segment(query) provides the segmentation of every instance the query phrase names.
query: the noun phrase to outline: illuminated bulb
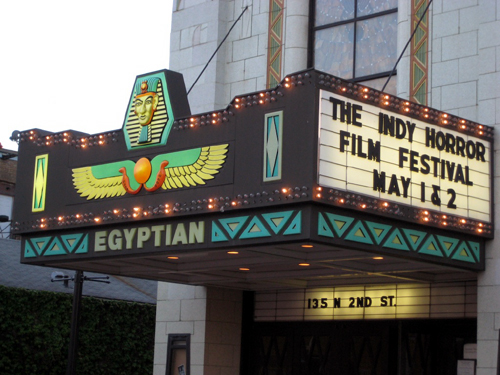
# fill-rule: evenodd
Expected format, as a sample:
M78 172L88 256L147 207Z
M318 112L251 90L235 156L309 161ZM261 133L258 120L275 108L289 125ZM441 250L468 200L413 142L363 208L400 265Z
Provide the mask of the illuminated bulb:
M363 209L367 208L366 207L366 204L361 204L360 208L361 207Z
M231 204L232 206L236 206L237 204L237 202L236 201L232 201Z
M165 211L166 214L170 213L170 210L168 209L166 210Z
M322 187L317 187L316 190L318 191L322 191Z
M409 112L411 110L408 108L403 109L407 112Z
M238 269L241 271L248 271L251 269L247 268L244 268L242 267Z
M235 108L239 109L237 108L240 108L240 106L241 105L237 104L236 103Z
M208 207L209 209L213 209L215 207L211 204L209 204Z
M345 92L346 91L348 90L344 87L342 87L341 91Z
M463 225L464 223L465 225L466 221L465 219L461 219L460 221Z
M368 99L368 95L366 95L362 96L366 99Z
M317 198L321 198L322 196L319 192L316 196Z
M478 227L483 227L483 224L481 223L477 224L480 226Z
M138 217L138 214L137 213L133 213L133 217L136 218Z
M115 209L113 211L114 214L118 214L119 212L119 210Z
M215 120L212 120L212 123L215 124L217 123L217 120L213 119Z
M133 210L137 212L141 210L140 209L139 207L134 207Z
M179 257L175 256L169 256L168 259L175 260L179 259Z
M195 118L190 118L190 122L195 122Z
M217 115L218 114L214 113L213 112L212 117L216 118L214 117L217 117Z
M363 90L364 92L368 92L370 90L368 88L364 88Z
M98 223L99 221L100 223L100 218L94 218L94 221Z
M265 95L265 94L261 92L260 95L260 97L264 97Z
M343 204L345 201L342 197L339 201L339 202Z
M302 245L301 246L301 247L306 248L313 248L313 245L309 244L304 244Z
M423 211L424 216L425 215L429 215L429 212L427 211Z
M239 103L241 101L239 100L241 99L237 98L236 97L235 102Z
M388 207L389 205L389 203L388 202L384 202L383 205L384 207Z
M284 188L282 188L282 193L284 193L284 194L288 192L288 189Z
M58 219L58 221L62 221L63 219L63 217L59 216Z
M262 100L259 100L259 103L262 104L264 103L264 100L260 99Z
M77 219L81 218L81 215L80 214L76 214L75 216Z
M311 265L308 263L299 263L299 267L300 266L306 267Z
M385 259L381 256L375 256L377 257L373 257L372 259L377 260L381 260Z
M388 100L390 98L388 97L390 96L386 95L385 94L384 99Z
M41 224L40 227L41 228L45 228L46 225L45 224Z
M447 120L443 120L443 124L448 124L448 121Z
M477 231L478 233L482 233L484 231L480 228L478 228Z
M385 101L384 103L385 105L389 105L389 101Z
M443 117L446 118L449 116L445 113L444 115L443 113Z
M46 136L46 139L49 140L50 138L50 136Z
M447 219L447 216L446 215L442 215L442 219Z
M285 83L285 85L284 85L287 89L288 87L289 89L290 85L289 83Z
M240 253L237 251L228 251L227 254L236 255Z
M428 222L430 220L428 219L430 218L426 217L425 216L424 221Z

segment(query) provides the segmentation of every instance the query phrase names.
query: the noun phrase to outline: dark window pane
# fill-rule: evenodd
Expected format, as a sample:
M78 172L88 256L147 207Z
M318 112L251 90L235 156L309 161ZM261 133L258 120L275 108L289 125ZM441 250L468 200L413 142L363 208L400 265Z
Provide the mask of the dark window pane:
M316 31L315 46L315 60L314 65L317 70L323 71L345 79L352 79L353 55L353 35L354 27L352 23L323 30Z
M397 44L397 13L387 15L357 22L356 49L356 57L355 76L357 77L369 75L392 70L397 59L396 52Z
M388 10L392 9L397 8L398 2L397 0L383 0L385 1L377 0L358 0L358 10L357 16L359 17L369 15Z
M354 0L316 0L315 23L316 26L319 26L332 23L350 19L354 18Z

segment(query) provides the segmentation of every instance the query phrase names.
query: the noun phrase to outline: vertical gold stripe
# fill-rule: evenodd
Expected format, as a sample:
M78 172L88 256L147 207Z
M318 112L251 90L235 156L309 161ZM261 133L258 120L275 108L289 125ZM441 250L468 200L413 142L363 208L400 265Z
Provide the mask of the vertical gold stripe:
M281 80L282 51L283 25L283 18L284 0L270 0L269 6L268 45L267 70L267 82L266 87L269 88L276 86Z
M420 24L411 45L410 62L410 100L423 105L427 105L427 92L423 90L427 89L428 73L428 23L428 15L426 15ZM415 27L423 11L426 7L429 0L412 0L411 4L412 8L411 20L410 24Z

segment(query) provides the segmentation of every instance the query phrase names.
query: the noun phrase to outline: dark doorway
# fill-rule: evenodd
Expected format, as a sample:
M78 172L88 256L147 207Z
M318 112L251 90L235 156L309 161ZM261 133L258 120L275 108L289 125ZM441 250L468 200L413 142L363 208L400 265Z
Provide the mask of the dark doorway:
M345 321L278 323L254 323L249 339L248 353L243 353L242 360L247 362L243 368L242 375L423 375L456 375L457 359L462 359L463 344L476 342L476 319L389 321Z

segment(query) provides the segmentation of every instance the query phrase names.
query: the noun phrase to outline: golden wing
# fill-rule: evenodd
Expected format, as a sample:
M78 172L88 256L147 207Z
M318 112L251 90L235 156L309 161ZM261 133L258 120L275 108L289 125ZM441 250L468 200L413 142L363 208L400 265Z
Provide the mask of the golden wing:
M125 161L123 162L106 164L95 166L89 166L73 169L73 184L78 193L82 197L87 197L87 200L113 197L125 195L126 191L122 184L123 175L119 170L120 168L124 168L128 171L132 168L133 171L134 162L129 161Z
M206 184L206 181L214 178L214 175L218 174L225 162L227 155L229 144L221 144L221 145L201 147L203 148L189 150L190 154L190 158L185 155L177 161L173 157L175 153L170 154L169 163L165 170L165 178L162 189L173 189L185 187L191 187ZM193 152L197 153L193 157Z

